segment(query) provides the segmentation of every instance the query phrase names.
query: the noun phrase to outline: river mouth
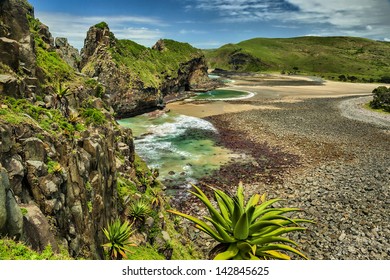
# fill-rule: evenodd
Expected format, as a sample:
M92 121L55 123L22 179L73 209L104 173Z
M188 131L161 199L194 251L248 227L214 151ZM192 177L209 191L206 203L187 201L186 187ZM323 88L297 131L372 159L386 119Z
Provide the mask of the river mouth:
M226 89L217 89L209 91L206 92L198 93L191 99L195 100L231 100L246 99L254 96L254 94L250 92L234 90Z
M187 116L175 113L156 112L130 118L118 120L119 124L125 127L131 128L135 137L135 149L139 156L147 163L150 168L158 168L160 175L160 179L169 189L181 189L189 187L203 177L209 176L223 165L229 163L235 155L231 150L216 145L216 139L218 132L210 122L199 118Z

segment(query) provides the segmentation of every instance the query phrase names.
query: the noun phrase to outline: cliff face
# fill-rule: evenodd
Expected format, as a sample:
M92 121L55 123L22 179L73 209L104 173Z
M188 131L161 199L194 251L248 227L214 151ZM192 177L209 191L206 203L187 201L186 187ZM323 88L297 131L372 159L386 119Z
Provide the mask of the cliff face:
M10 0L2 0L0 3L0 92L3 88L11 95L17 97L31 97L34 93L36 84L34 79L36 68L36 58L34 54L34 44L33 39L29 31L29 24L26 15L33 16L33 8L24 1ZM14 73L22 71L24 73L24 77L18 79Z
M70 252L71 256L97 259L103 256L101 244L106 242L102 230L111 221L119 216L117 186L117 176L122 173L126 178L135 177L134 162L134 148L131 131L119 127L112 116L113 111L105 101L98 96L96 82L76 78L75 71L63 59L74 56L74 52L65 39L58 39L55 45L47 27L34 19L33 10L25 1L1 0L0 5L0 151L0 236L7 236L25 241L37 250L43 250L49 243L55 251L61 246Z
M197 50L188 45L167 40L161 41L158 49L145 48L130 41L116 40L105 25L93 26L88 34L82 57L78 57L74 49L62 38L54 40L46 26L34 18L33 9L27 2L19 0L0 0L0 213L0 238L11 238L23 241L40 251L50 244L55 252L62 248L69 252L72 257L100 259L104 257L102 245L107 242L102 230L115 220L134 222L134 240L141 246L154 247L157 255L170 259L175 253L177 258L183 258L185 237L180 228L180 235L164 209L168 206L162 191L163 186L156 180L158 170L151 171L135 154L132 131L119 127L114 118L114 107L120 115L136 114L155 108L170 91L187 90L207 79L204 60ZM130 209L138 203L147 205L150 209L140 222ZM88 76L77 74L79 65ZM171 244L180 249L174 252Z
M120 117L137 115L163 106L163 100L166 96L202 87L209 82L207 75L207 68L203 54L198 50L186 44L167 40L159 40L153 48L146 48L128 40L117 40L111 32L106 24L101 24L91 27L87 34L82 52L82 59L81 64L82 72L93 78L97 78L105 87L106 93L110 95L110 101L115 111Z

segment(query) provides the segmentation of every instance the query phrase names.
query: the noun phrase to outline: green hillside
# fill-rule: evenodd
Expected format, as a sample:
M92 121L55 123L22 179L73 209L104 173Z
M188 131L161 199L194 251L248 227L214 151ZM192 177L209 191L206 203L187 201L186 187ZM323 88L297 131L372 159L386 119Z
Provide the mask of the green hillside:
M159 47L148 48L138 44L130 40L121 40L115 39L115 43L111 50L113 58L117 63L125 65L132 73L136 73L145 86L158 87L167 77L176 78L181 64L189 61L194 58L202 55L201 51L186 43L182 43L167 39L161 40L157 43Z
M376 81L380 80L384 77L390 76L390 43L386 42L380 42L362 38L348 37L300 37L296 38L277 39L265 38L258 38L252 39L235 44L227 44L218 49L205 51L206 56L210 68L218 68L241 72L275 71L289 73L293 73L297 72L307 74L314 74L323 76L327 78L344 79L342 75L346 77L363 81Z

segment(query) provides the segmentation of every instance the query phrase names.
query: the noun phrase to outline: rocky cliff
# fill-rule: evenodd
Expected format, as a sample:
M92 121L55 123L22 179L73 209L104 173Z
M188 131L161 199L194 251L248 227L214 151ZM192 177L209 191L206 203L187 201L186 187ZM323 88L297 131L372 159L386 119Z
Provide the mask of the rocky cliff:
M101 244L105 242L101 229L120 214L117 191L117 176L122 173L129 178L135 174L133 166L134 158L134 149L131 131L119 128L112 116L112 109L103 100L96 96L96 84L76 77L75 72L61 57L72 56L72 50L64 39L58 39L55 45L47 27L35 20L32 7L24 1L2 0L0 4L1 27L0 48L1 55L0 92L0 235L23 240L38 250L43 250L49 243L55 251L60 247L64 248L74 257L100 258L103 256Z
M101 23L90 28L87 34L84 47L81 52L82 57L81 64L82 72L90 77L95 78L105 86L106 94L110 95L110 101L115 111L120 117L136 115L163 106L164 97L199 88L203 88L210 82L207 76L207 68L203 54L198 50L185 43L181 43L170 40L160 40L151 48L147 48L128 40L118 40L110 31L106 23Z
M115 220L134 222L134 242L138 244L141 252L143 247L155 248L155 258L190 258L192 253L186 252L185 237L177 232L165 209L168 205L162 190L163 186L157 181L158 171L152 171L135 155L132 131L119 127L114 118L114 110L110 105L110 101L119 109L124 103L121 113L138 112L153 107L160 101L159 96L169 88L179 89L184 86L174 77L168 82L149 69L139 72L129 71L126 65L145 66L142 61L126 59L126 64L119 62L118 51L130 51L111 35L106 27L97 26L90 30L81 60L65 38L54 40L47 26L34 18L33 8L25 1L15 0L0 0L0 205L0 238L10 238L22 241L39 252L49 245L56 251L63 248L71 257L99 259L105 256L101 245L107 242L102 230ZM190 74L184 80L189 86L203 74L204 68L192 65L200 62L183 63L180 71ZM138 204L147 209L143 214L131 212ZM92 79L77 72L80 64ZM142 47L139 50L149 52L153 50ZM124 98L116 103L112 97ZM162 49L153 51L158 53L167 51ZM179 68L172 68L175 74ZM128 98L128 104L122 102ZM116 45L116 51L111 50Z

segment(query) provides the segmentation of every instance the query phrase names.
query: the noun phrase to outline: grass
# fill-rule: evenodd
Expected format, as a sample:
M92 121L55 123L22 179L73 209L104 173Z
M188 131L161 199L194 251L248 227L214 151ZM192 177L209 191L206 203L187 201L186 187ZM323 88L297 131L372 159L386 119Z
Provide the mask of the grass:
M144 87L159 87L164 82L166 77L170 77L174 78L178 76L178 70L182 64L194 58L202 55L202 52L186 43L182 43L171 40L162 40L165 49L161 51L145 47L130 40L121 40L115 39L115 44L111 47L110 51L115 62L119 65L125 66L127 70L133 73L132 80L129 81L130 85L137 83L138 79L142 81Z
M383 109L375 109L370 106L370 102L369 102L363 105L363 107L364 109L374 112L387 115L390 115L390 112L388 112Z
M140 246L132 247L131 249L131 253L127 253L128 260L165 260L164 256L158 253L156 248L149 244Z
M5 98L2 102L9 107L4 109L0 109L0 115L3 120L12 124L16 124L27 123L38 125L43 129L51 134L56 135L60 132L66 135L71 135L77 131L81 132L86 128L81 124L72 125L68 120L68 119L63 116L59 110L55 109L49 109L34 105L24 99Z
M53 50L51 50L49 45L43 41L39 34L39 30L41 25L40 21L28 15L27 17L29 21L30 29L35 42L35 49L37 66L44 72L46 78L46 82L51 85L59 80L69 80L74 78L75 74L74 69L70 66Z
M98 109L94 108L86 108L81 110L81 116L85 119L87 124L90 124L101 125L107 122L105 115Z
M69 260L71 259L67 253L63 251L59 254L55 254L52 250L51 246L47 246L41 253L33 250L24 243L15 241L10 239L0 239L0 260Z
M289 38L283 39L257 38L241 42L237 44L227 44L216 50L206 50L205 55L211 68L221 68L227 70L232 70L233 66L231 60L234 55L239 53L248 55L261 61L261 67L254 68L254 65L246 63L240 66L239 71L246 72L267 71L278 71L293 72L294 67L298 68L298 73L313 74L337 79L339 75L352 76L356 76L359 81L369 81L371 77L376 81L389 74L390 68L390 44L385 43L362 38L348 37L308 37Z

